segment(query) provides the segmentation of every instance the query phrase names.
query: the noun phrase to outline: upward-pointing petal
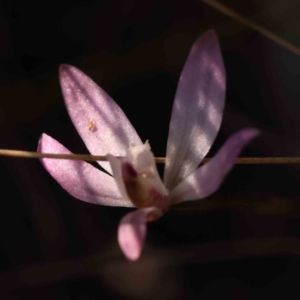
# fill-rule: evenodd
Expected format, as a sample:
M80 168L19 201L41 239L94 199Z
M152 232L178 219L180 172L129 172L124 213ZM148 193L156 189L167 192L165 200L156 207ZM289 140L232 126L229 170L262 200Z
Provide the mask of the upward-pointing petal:
M208 196L217 190L223 181L225 177L234 165L236 157L240 154L244 146L248 144L251 140L260 133L255 129L245 129L239 131L231 136L225 143L212 160L207 163L203 166L199 168L176 187L170 194L172 204L180 203L184 201L200 199Z
M118 206L129 207L133 206L130 201L123 198L118 191L114 178L97 169L91 165L83 161L43 158L41 161L44 167L59 184L69 193L76 198L89 203L111 206ZM58 142L46 134L43 134L40 139L38 149L38 151L43 153L66 154L71 154L71 152Z
M210 30L198 39L193 46L181 74L173 106L167 146L167 158L165 167L164 180L166 187L170 190L195 170L209 150L219 130L221 122L224 105L225 91L225 72L220 50L218 40L214 31Z
M141 140L133 127L119 106L107 95L108 94L86 75L75 67L67 65L61 65L60 70L60 78L61 86L67 109L74 125L92 155L105 155L109 153L116 156L124 156L127 148L132 144L142 144ZM107 162L101 162L101 166L110 172L111 170Z

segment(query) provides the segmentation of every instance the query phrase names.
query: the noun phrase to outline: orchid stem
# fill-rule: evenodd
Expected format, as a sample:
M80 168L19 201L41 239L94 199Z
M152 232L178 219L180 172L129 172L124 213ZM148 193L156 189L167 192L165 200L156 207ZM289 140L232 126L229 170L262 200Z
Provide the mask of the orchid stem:
M61 154L45 153L35 152L16 150L4 149L0 149L0 156L4 156L22 158L32 158L39 159L43 158L60 159L79 160L86 161L107 161L106 156L102 156L83 154ZM300 157L244 157L236 159L236 164L300 164ZM155 162L159 164L164 164L167 158L163 157L155 157ZM203 163L207 162L212 158L204 158Z

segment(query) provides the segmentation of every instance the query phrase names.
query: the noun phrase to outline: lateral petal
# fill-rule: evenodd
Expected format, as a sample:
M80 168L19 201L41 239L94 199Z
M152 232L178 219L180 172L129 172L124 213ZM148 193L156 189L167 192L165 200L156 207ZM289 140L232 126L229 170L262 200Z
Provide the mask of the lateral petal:
M146 226L147 218L152 215L155 215L156 218L162 215L161 210L155 207L145 207L147 208L138 209L124 216L121 220L119 225L118 234L118 242L120 247L127 259L133 261L137 260L140 256L143 247L146 234L147 230Z
M80 70L72 66L66 65L60 65L60 82L66 106L73 123L91 154L96 155L105 155L108 153L118 156L124 156L127 148L132 144L142 144L140 138L122 110L106 92ZM107 171L111 171L109 164L106 162L99 162Z
M207 197L218 189L227 174L232 168L234 166L236 157L238 157L244 146L248 144L251 140L259 134L258 130L249 128L241 130L231 136L225 143L212 160L199 168L176 187L170 194L172 204L176 204L184 201L195 200Z
M113 176L115 180L115 182L118 188L119 192L122 196L125 199L129 202L131 203L131 200L130 202L129 197L126 191L122 174L122 164L121 160L117 158L110 154L107 154L106 156L110 164L112 171Z
M211 147L219 130L222 118L224 105L226 78L224 66L217 37L214 31L210 30L200 37L194 44L190 52L181 74L173 106L168 139L166 161L164 176L164 182L169 191L173 188L186 177L196 170L200 163Z
M62 159L56 159L42 158L41 162L45 168L56 181L69 193L76 198L83 201L95 204L110 206L132 207L131 202L121 197L116 185L114 178L97 169L91 165L83 161L79 161ZM39 140L38 152L60 154L71 154L71 152L61 144L54 139L44 133Z

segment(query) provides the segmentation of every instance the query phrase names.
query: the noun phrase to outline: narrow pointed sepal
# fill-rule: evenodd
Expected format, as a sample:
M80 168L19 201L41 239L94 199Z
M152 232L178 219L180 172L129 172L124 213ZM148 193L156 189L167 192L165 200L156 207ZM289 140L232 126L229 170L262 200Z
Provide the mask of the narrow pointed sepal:
M65 102L70 118L91 154L96 155L105 155L108 153L118 156L124 156L127 148L132 144L142 144L140 138L122 110L110 96L90 78L78 69L72 66L64 64L60 66L60 82ZM110 172L110 165L106 162L99 162L106 170Z
M91 165L83 161L76 160L56 159L42 158L40 161L53 178L69 193L76 198L86 202L101 205L111 206L132 207L131 202L123 198L120 194L115 182L114 178L97 169ZM39 140L38 152L60 154L71 154L71 152L61 144L54 139L44 133Z
M181 74L173 106L169 131L169 136L167 144L166 162L164 176L164 182L167 188L171 190L180 182L197 169L198 166L211 147L219 130L222 118L224 105L226 81L225 71L217 36L212 29L200 37L194 44L187 59Z
M259 133L256 129L243 129L232 135L225 143L215 156L207 163L199 168L182 182L171 192L170 196L172 204L180 203L185 201L201 199L207 197L213 193L219 188L225 177L234 165L237 158L242 150L252 139L256 137Z

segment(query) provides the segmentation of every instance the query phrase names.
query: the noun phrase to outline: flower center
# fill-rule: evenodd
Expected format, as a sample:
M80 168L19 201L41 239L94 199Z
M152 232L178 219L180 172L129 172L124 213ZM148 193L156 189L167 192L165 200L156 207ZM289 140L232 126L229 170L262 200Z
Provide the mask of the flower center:
M163 209L161 210L166 210L169 205L169 199L168 194L164 191L160 191L158 186L155 185L155 175L150 173L138 173L130 163L126 162L122 164L122 174L126 191L131 201L136 207L141 208L154 206ZM149 216L149 221L158 218L155 216Z

